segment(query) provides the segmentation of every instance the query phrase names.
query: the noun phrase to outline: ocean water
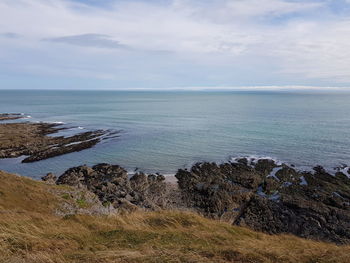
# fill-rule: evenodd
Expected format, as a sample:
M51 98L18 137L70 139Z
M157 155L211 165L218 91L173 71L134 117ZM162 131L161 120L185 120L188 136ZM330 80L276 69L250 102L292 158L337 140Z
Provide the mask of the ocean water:
M52 171L59 175L68 168L83 164L91 165L102 162L118 164L131 171L137 168L146 172L159 172L165 174L174 174L177 169L187 167L198 161L225 161L236 156L268 156L297 166L311 167L319 163L329 168L343 163L350 164L350 93L327 92L173 92L82 91L17 91L1 90L0 95L0 112L21 112L32 117L29 121L62 122L66 125L80 127L76 132L92 129L107 129L120 130L120 137L106 141L90 149L28 164L21 164L19 159L0 159L0 169L36 178Z

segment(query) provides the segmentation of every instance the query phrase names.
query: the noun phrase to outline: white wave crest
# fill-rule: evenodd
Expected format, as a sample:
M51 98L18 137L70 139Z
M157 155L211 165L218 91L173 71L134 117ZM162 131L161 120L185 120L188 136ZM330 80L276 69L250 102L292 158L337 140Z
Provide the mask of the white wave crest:
M244 158L247 159L247 162L249 166L254 166L259 160L268 159L266 160L271 160L278 166L280 166L284 163L283 162L275 158L269 156L265 156L249 155L250 156L245 156L231 157L229 161L232 163L236 163L240 160Z

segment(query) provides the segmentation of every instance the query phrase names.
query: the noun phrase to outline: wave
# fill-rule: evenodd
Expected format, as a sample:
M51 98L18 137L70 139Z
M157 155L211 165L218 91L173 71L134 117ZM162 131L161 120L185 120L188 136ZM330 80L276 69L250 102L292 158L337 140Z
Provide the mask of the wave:
M253 167L256 165L259 160L271 160L275 163L276 167L273 170L269 176L270 177L275 177L275 175L280 168L284 165L291 167L296 171L299 172L308 172L315 173L314 168L317 164L313 166L306 166L304 165L296 166L287 162L279 160L279 159L268 156L247 155L249 156L230 157L229 162L232 163L239 163L240 160L245 159L247 160L247 165ZM350 180L350 166L343 164L342 165L334 167L323 167L325 171L329 174L335 177L338 172L342 173L348 177Z
M335 176L336 173L339 172L343 173L345 175L350 179L350 167L346 165L341 165L343 166L333 168L332 170L330 169L326 169L327 172L332 175Z
M281 166L283 164L287 164L287 163L280 160L276 158L268 156L263 156L251 155L247 155L249 156L245 156L231 157L229 158L229 162L233 163L237 163L238 161L242 159L246 159L249 166L253 166L260 160L272 160L277 166Z

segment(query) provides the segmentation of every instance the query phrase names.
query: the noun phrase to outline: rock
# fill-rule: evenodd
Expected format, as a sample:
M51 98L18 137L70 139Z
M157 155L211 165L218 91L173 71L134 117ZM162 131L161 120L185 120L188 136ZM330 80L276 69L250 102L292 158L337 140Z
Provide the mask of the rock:
M161 175L147 175L140 172L131 177L130 179L125 169L117 165L103 164L99 164L92 167L84 166L75 167L68 170L57 179L57 184L65 184L81 188L85 188L96 194L102 203L111 203L115 209L133 211L135 207L142 209L154 210L167 208L175 202L167 197L170 191L164 180L166 179Z
M197 163L190 169L180 169L175 176L178 180L178 187L166 183L164 176L157 174L148 175L141 172L136 173L130 179L125 169L117 165L99 164L92 167L82 166L71 168L58 178L57 184L66 184L89 190L95 194L102 203L120 212L129 212L138 209L147 210L170 209L188 209L196 211L205 216L273 234L285 233L292 234L302 237L342 244L350 244L350 178L340 170L334 175L329 174L322 166L315 167L313 172L298 171L294 167L267 159L258 160L238 159L233 162L220 164L212 163Z
M231 216L229 217L231 221L235 219L234 215L238 216L240 207L247 201L252 193L251 189L260 179L259 175L255 178L250 169L243 164L226 164L218 166L216 163L198 163L192 167L190 171L182 170L180 169L176 175L175 175L178 180L179 187L182 191L182 196L184 201L188 206L193 208L207 216L218 219L222 217L227 212L236 212Z
M57 179L57 177L52 173L48 173L47 175L42 177L41 179L47 183L51 184L55 184Z
M69 188L51 188L51 192L61 199L55 211L55 214L62 217L79 214L94 215L110 215L116 213L116 209L108 203L102 204L98 198L95 194L85 189Z
M29 163L38 161L46 159L65 154L74 152L78 152L92 147L101 141L98 137L97 139L89 140L78 143L63 145L59 147L54 147L40 151L39 151L28 157L22 160L22 163Z
M1 113L0 116L0 121L14 120L19 119L25 118L27 117L20 113Z
M139 207L129 201L125 199L121 199L120 201L119 199L118 205L114 204L115 207L117 207L119 212L133 212L138 210L139 208Z
M10 158L24 156L28 156L21 161L24 163L28 163L42 160L69 153L85 150L94 146L103 140L118 137L118 131L102 130L89 131L76 134L68 137L62 136L49 136L63 130L71 129L58 123L39 123L22 122L18 123L0 123L0 133L2 136L2 141L0 145L0 158ZM25 117L19 114L0 114L0 120L16 119Z
M71 168L58 178L57 183L58 184L64 184L77 187L82 187L92 183L90 182L92 178L91 176L94 172L94 170L84 165L85 166L82 166Z
M180 169L176 175L182 195L183 202L189 207L208 217L224 220L235 224L249 227L255 230L262 231L273 234L282 233L288 233L297 235L301 237L333 242L341 244L350 243L350 179L342 173L338 173L334 176L327 173L323 167L319 166L314 168L314 173L297 171L294 167L283 164L278 164L269 159L251 160L245 158L218 165L214 163L197 163L189 171Z
M254 168L255 168L255 170L265 175L267 175L271 172L273 168L277 167L277 165L274 160L270 159L259 159L256 164Z
M147 176L143 173L136 173L135 175L130 178L130 185L133 190L137 192L145 192L146 190L149 186L148 180Z

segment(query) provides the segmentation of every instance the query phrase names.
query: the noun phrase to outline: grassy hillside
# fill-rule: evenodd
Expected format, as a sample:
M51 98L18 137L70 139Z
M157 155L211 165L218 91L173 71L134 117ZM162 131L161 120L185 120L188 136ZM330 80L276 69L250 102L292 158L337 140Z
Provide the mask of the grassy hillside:
M311 262L349 262L350 254L350 246L337 246L332 244L320 243L286 235L272 236L251 231L247 229L229 225L225 223L206 219L195 214L187 212L168 211L147 213L143 212L136 212L131 214L114 216L73 215L60 217L55 215L59 207L66 206L75 206L88 210L92 200L87 200L86 193L76 191L64 186L55 186L49 185L29 179L0 172L0 262L18 263L23 262L43 263L60 262L97 262L101 263L114 262Z

